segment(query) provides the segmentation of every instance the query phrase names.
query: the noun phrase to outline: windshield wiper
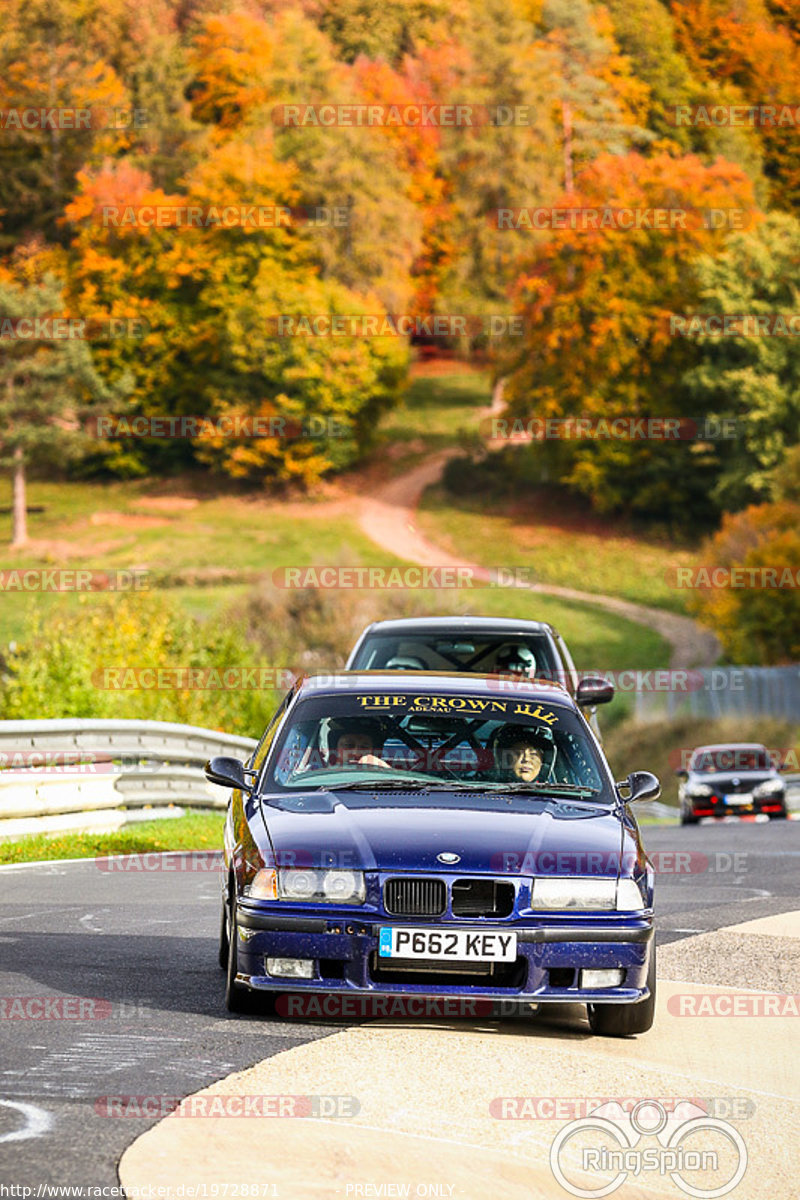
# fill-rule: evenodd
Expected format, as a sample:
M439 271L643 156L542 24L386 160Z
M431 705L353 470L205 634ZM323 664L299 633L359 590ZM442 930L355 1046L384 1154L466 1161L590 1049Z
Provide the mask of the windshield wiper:
M545 783L539 784L535 782L527 783L519 781L506 784L487 784L486 787L494 791L535 794L540 795L554 794L558 796L592 797L601 795L598 790L578 785L559 783Z
M373 780L356 780L345 783L330 785L331 790L377 790L394 789L406 791L415 790L426 790L431 786L427 783L415 780L385 779L377 779Z

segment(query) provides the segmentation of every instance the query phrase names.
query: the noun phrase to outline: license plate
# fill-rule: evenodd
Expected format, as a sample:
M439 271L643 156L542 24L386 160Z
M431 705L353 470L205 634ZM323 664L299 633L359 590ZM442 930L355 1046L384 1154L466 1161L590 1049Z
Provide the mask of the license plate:
M743 794L729 794L725 795L724 800L727 805L750 805L752 802L752 794L748 793Z
M514 962L517 956L517 935L513 932L458 929L454 930L391 927L381 927L379 939L379 958L412 958L474 962Z

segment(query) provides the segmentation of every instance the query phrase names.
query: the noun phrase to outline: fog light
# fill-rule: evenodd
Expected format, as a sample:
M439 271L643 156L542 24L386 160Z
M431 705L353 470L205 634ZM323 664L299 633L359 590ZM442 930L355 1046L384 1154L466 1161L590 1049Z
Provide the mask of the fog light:
M310 979L314 977L314 960L282 958L268 958L266 960L266 968L269 975L282 977Z
M623 969L592 969L580 971L580 987L590 989L615 987L621 985L625 973Z

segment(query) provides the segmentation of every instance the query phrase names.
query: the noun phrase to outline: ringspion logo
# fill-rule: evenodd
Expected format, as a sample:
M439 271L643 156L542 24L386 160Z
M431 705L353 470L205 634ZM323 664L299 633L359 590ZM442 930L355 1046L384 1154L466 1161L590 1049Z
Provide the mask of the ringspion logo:
M739 1184L747 1169L748 1157L745 1142L734 1125L720 1118L712 1117L699 1105L687 1100L668 1110L659 1100L641 1100L629 1113L617 1102L603 1103L591 1113L568 1124L556 1136L550 1149L550 1165L555 1179L571 1195L581 1199L608 1195L617 1190L630 1176L654 1175L669 1179L688 1195L703 1200L728 1194ZM658 1145L639 1145L644 1138L654 1138ZM579 1173L586 1184L579 1183L575 1176Z

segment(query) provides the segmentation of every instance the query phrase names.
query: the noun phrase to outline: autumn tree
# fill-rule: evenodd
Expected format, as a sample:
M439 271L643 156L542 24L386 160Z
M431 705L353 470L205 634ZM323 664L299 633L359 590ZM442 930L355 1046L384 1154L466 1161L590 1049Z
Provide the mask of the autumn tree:
M683 0L671 0L678 44L698 77L713 87L717 81L727 82L736 90L739 100L754 105L796 106L795 98L800 90L800 47L791 28L775 23L764 0ZM793 211L800 202L800 144L794 119L788 123L768 122L758 125L764 153L764 171L769 181L772 201L775 206Z
M702 577L690 601L690 609L716 632L728 657L735 663L765 665L797 662L800 657L800 592L795 583L800 569L800 506L787 501L777 503L752 506L738 513L725 515L720 530L702 546L699 560L708 570L708 585ZM732 572L741 567L739 586L725 585L725 572ZM713 586L713 568L722 568L722 586Z
M725 231L712 228L705 214L711 209L752 213L752 190L741 169L721 161L709 168L694 157L675 158L664 154L648 158L638 155L600 157L581 175L578 194L569 198L570 207L646 213L658 210L687 214L671 227L623 229L613 226L556 230L551 233L511 232L506 236L527 237L532 243L528 265L517 283L517 303L526 331L519 351L510 356L506 395L510 415L517 418L587 416L591 418L698 417L697 406L688 411L684 374L696 362L697 346L670 334L670 316L692 310L700 294L695 259L722 247ZM677 525L715 518L706 495L714 479L714 463L690 442L605 440L560 442L536 447L535 459L588 498L599 511L629 511Z

